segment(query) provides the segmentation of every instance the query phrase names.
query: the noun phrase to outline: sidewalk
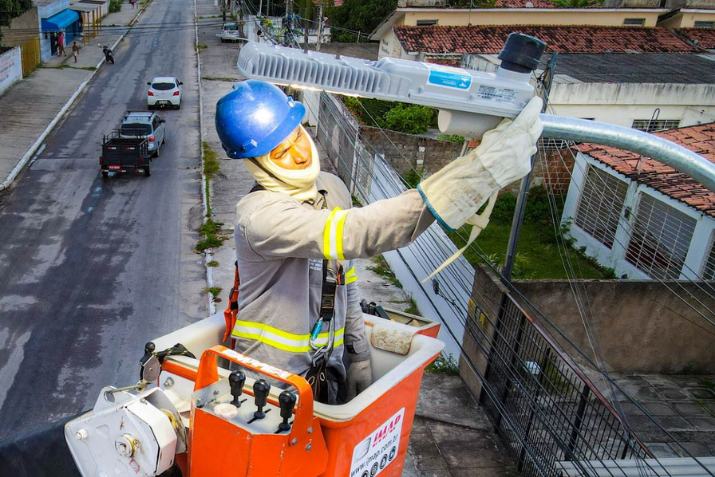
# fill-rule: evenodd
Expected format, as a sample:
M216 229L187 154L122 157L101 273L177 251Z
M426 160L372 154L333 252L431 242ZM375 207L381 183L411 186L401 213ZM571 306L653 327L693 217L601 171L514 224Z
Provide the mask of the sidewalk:
M134 21L143 9L131 9L129 3L125 3L121 12L107 14L102 21L103 26L114 26L106 29L79 51L77 64L73 61L71 44L66 47L67 57L54 56L40 66L26 78L20 81L7 90L0 98L0 111L3 111L3 132L0 136L0 190L5 189L20 172L40 148L46 137L69 109L103 61L104 56L99 44L108 44L113 47L125 34L127 28L116 28L117 25L124 27Z

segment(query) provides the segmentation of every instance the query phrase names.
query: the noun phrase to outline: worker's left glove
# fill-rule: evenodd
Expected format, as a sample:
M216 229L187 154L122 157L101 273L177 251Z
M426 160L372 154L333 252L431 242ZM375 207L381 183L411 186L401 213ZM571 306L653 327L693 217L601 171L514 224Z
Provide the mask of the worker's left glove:
M440 224L451 230L456 230L468 221L494 192L523 177L531 171L531 157L536 151L536 143L540 136L543 128L539 116L543 100L534 96L515 120L504 119L497 128L485 133L480 144L476 149L465 156L458 158L419 184L418 189L428 207Z
M372 373L370 358L360 361L355 361L350 364L346 372L347 374L347 400L350 401L372 384Z

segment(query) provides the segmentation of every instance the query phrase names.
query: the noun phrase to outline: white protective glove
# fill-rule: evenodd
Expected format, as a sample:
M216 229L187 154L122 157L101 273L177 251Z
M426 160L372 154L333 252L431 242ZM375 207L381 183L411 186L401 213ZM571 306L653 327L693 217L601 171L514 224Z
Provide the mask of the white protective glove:
M347 400L350 401L372 384L372 373L370 359L359 361L355 361L350 364L346 371L347 377Z
M542 106L542 100L538 97L533 97L515 120L504 119L498 127L484 134L480 145L472 152L455 160L419 184L418 189L428 207L439 223L449 230L454 231L469 221L492 194L507 185L527 175L531 169L531 156L536 153L536 145L543 128L539 116ZM471 221L478 221L477 216Z

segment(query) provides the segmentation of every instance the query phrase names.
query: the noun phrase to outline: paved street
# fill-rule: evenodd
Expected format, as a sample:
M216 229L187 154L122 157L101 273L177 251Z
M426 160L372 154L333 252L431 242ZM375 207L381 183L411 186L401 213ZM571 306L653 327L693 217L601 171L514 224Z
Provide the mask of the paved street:
M0 317L0 440L21 429L29 431L92 406L101 387L107 384L129 385L138 381L137 364L146 341L207 315L205 269L193 250L198 236L188 227L192 216L201 217L200 158L197 124L199 105L191 5L189 0L153 2L139 18L134 28L123 36L138 10L125 9L104 19L121 27L105 27L105 33L80 51L77 65L71 57L53 58L0 98L0 108L12 122L4 123L0 145L3 180L37 140L41 138L31 160L10 188L0 193ZM157 75L175 75L184 81L185 100L180 111L159 112L167 121L166 145L152 164L152 176L120 175L103 180L98 170L102 136L118 126L127 109L145 109L146 81ZM94 69L103 56L99 43L114 43L124 36L115 49L116 64ZM76 100L66 114L58 116L76 91ZM182 30L168 27L183 24Z

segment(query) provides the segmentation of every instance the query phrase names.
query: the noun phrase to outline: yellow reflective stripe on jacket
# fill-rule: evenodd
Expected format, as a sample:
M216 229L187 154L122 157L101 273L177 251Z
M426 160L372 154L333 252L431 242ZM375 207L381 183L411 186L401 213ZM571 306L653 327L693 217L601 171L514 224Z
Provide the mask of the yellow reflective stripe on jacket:
M284 351L298 353L311 351L309 340L311 334L294 334L260 323L237 320L232 333L234 337L254 340ZM318 347L325 346L328 342L329 332L321 332L318 336L314 343ZM343 344L344 332L344 327L335 331L335 337L334 346L336 347Z
M353 282L357 281L358 278L354 267L351 267L347 272L345 275L346 283L347 284L353 283Z
M344 260L343 249L343 231L345 219L348 211L345 211L339 208L334 208L330 214L324 228L324 240L323 251L325 259L333 259Z

